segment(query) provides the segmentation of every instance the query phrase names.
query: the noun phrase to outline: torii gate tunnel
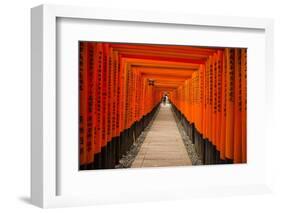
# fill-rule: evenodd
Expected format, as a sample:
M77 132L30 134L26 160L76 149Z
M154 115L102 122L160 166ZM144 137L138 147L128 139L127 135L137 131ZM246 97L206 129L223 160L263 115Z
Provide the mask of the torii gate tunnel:
M163 96L167 96L169 107L163 113L171 111L179 124L194 146L196 154L203 164L246 163L247 159L247 127L246 123L247 101L247 48L177 46L173 45L137 44L96 42L80 41L79 46L79 144L80 149L79 156L80 170L97 169L112 169L117 166L139 137L154 120L157 113L162 106Z

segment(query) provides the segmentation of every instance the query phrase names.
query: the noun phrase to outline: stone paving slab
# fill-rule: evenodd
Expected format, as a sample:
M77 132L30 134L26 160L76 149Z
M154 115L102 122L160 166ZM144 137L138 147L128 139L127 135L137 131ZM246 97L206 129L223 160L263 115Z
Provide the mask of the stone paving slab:
M169 104L161 105L160 110L151 127L141 147L139 152L131 166L132 168L149 167L162 167L179 166L183 166L192 165L191 161L189 157L184 144L171 110L171 106Z

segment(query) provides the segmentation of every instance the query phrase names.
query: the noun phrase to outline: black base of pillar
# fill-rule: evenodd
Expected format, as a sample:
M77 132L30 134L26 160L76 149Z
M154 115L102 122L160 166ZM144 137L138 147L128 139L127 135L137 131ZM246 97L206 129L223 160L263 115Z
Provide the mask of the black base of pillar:
M107 147L109 146L105 146L101 148L101 157L102 165L102 169L106 169L108 166L108 156L109 158L108 153L108 149Z
M113 168L115 167L116 155L117 143L118 137L114 137L114 139L113 137L110 143L110 148L111 146L110 151L110 156L111 156L109 164L109 168Z
M94 157L94 169L102 169L102 164L101 151L100 153L96 153Z
M121 131L120 138L120 151L119 158L120 156L119 160L125 153L125 134L126 136L125 129L122 133Z
M79 168L79 170L87 170L87 165L80 165Z
M120 160L122 155L121 154L121 133L120 136L116 138L115 147L115 151L114 162L116 166L119 162L119 158Z

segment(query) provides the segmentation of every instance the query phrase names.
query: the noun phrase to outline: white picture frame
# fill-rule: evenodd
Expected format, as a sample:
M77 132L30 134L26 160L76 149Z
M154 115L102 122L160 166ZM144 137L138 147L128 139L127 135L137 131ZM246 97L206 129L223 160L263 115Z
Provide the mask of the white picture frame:
M273 69L273 21L269 19L232 17L223 17L196 15L132 11L68 6L42 5L31 9L31 29L32 83L31 93L32 97L31 108L32 112L31 123L31 199L32 203L43 208L54 207L98 204L103 203L130 202L137 202L145 200L161 200L205 196L262 193L271 191L270 153L263 153L263 164L255 160L255 153L261 153L261 144L257 141L257 146L253 146L253 140L264 140L264 146L268 148L270 140L273 113L272 109ZM95 171L99 175L93 176L89 173L83 173L82 180L89 181L89 178L96 178L103 187L96 187L95 193L86 194L87 190L94 192L91 188L84 187L78 194L69 192L74 191L79 191L79 187L75 187L77 179L70 177L66 187L70 187L68 193L60 194L60 185L68 181L59 177L64 163L60 162L61 148L58 144L58 132L57 128L58 114L58 89L61 83L57 77L58 63L58 52L59 45L58 40L59 26L58 21L62 19L88 21L95 20L117 22L119 27L124 23L141 23L143 27L150 24L168 29L172 29L178 26L182 28L193 27L193 31L200 29L222 30L230 34L234 31L245 31L261 33L257 40L264 53L254 54L250 60L261 59L256 63L261 63L257 70L257 79L250 77L249 97L255 94L253 90L257 88L262 96L257 101L258 105L249 115L249 122L255 123L254 113L262 113L260 120L265 124L265 130L261 134L261 126L255 126L257 131L249 134L249 144L251 152L249 156L248 165L234 165L222 168L217 166L189 168L170 168L134 170L130 172L126 171ZM147 188L141 184L139 188L132 189L132 178L139 180L151 180L153 184ZM210 183L200 184L202 177L206 175L206 171L210 171L210 180L215 180ZM224 175L221 170L229 171L228 181L214 181L219 177ZM121 182L122 188L112 184L108 184L109 176ZM192 186L184 183L184 178L188 175L193 181ZM253 99L249 98L249 112L253 105ZM158 42L165 44L171 40L162 40ZM240 171L239 177L230 176ZM220 45L220 41L211 43ZM221 40L221 45L233 43L225 43ZM234 45L243 45L243 43L234 43ZM160 40L159 33L155 38ZM256 46L253 40L252 49ZM248 174L252 174L247 178L243 177ZM247 42L255 39L247 38ZM116 34L116 41L120 39ZM177 44L181 44L180 37ZM145 39L139 42L148 42ZM264 85L259 87L258 82ZM175 179L180 176L181 180ZM148 188L152 190L147 193ZM202 45L199 40L198 45ZM160 177L163 181L158 181ZM167 183L168 179L172 183ZM194 39L193 44L197 43Z

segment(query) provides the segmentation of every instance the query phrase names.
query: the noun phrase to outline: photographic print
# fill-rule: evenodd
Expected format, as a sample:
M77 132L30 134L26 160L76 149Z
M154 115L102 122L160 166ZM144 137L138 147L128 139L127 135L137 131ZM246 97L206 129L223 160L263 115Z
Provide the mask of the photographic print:
M247 163L247 48L188 46L148 44L118 43L87 41L79 41L79 64L77 75L79 74L79 139L79 170L115 169L128 168L162 167Z

